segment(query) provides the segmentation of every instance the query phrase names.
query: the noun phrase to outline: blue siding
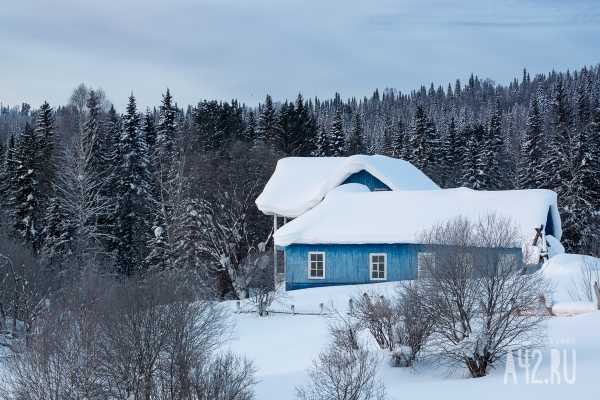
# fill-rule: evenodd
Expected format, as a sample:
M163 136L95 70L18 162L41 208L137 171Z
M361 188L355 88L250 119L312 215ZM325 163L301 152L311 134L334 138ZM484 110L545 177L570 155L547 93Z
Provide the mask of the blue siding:
M553 236L555 234L554 229L553 220L551 210L549 207L547 215L547 219L544 230L546 235L551 235Z
M382 281L371 281L370 274L369 253L385 253L387 257L387 281L395 281L415 279L417 275L417 255L419 251L425 251L429 246L418 244L359 244L355 245L337 244L320 245L316 244L293 244L285 248L286 278L286 290L292 290L310 287L340 285L372 283ZM325 279L308 279L308 253L312 251L325 252ZM501 252L510 252L520 257L521 249L497 249Z
M369 253L387 253L387 281L394 281L416 279L416 260L418 249L423 246L412 244L373 244L351 245L313 245L293 244L285 248L286 268L286 289L290 290L299 289L307 287L337 285L371 283L370 276ZM308 279L308 255L309 251L322 251L326 253L325 274L325 279Z
M377 178L372 175L364 170L362 170L349 176L342 184L351 183L357 183L362 184L368 187L370 191L381 190L385 190L389 191L391 189Z

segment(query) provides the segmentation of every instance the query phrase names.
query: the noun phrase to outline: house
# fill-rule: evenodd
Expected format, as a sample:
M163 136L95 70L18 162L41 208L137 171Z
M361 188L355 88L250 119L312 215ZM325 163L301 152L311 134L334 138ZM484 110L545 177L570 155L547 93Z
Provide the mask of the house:
M407 162L383 156L359 156L337 158L287 158L280 160L272 177L256 202L260 210L274 217L274 239L277 257L277 273L284 278L287 290L321 286L404 280L418 278L420 265L431 253L427 245L420 243L420 234L437 224L460 216L475 219L491 213L512 219L524 243L530 244L537 232L556 243L560 240L561 230L556 194L550 190L477 191L465 188L441 189L419 170ZM521 255L521 247L501 249L508 254ZM284 226L278 227L278 216L283 217Z

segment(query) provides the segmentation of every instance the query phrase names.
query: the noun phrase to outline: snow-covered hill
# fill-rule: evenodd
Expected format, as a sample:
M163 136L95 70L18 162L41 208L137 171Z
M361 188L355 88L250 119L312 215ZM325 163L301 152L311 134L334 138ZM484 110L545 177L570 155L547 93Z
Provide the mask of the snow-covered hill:
M504 362L487 377L478 379L467 378L463 371L451 373L434 360L421 363L415 369L394 368L388 365L386 354L381 352L380 374L384 381L389 399L419 398L424 399L461 399L467 398L506 399L527 399L564 400L568 398L594 398L600 396L600 312L594 311L591 302L586 305L580 302L578 310L588 312L581 315L552 317L547 322L547 347L532 357L527 368L520 364L515 354L516 385L511 374L506 384ZM234 314L235 326L231 348L253 360L258 371L257 399L293 399L295 386L306 383L306 372L312 362L328 343L328 326L331 317L326 315L304 315L274 314L263 319L253 314ZM325 313L334 307L341 311L346 311L349 297L369 291L391 294L398 284L392 283L309 289L290 292L274 306L275 310L288 311L293 303L297 312L318 313L323 302ZM582 261L581 256L564 255L555 257L542 271L556 289L553 295L556 307L573 303L566 295L568 285ZM551 353L559 354L561 384L551 383ZM565 378L571 378L573 365L575 369L574 384L565 383ZM235 301L230 303L232 310L236 309ZM532 377L536 381L527 383Z

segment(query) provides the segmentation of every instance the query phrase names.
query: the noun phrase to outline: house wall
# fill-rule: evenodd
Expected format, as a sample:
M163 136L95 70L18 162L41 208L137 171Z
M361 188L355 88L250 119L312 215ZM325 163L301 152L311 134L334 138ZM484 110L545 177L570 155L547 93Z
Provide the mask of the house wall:
M342 184L353 183L358 183L367 186L371 191L380 190L391 190L388 186L365 170L362 170L349 176Z
M385 253L387 257L387 281L411 280L417 278L417 255L419 251L428 251L430 246L415 244L325 244L321 245L315 244L293 244L285 248L286 276L286 291L311 287L356 284L373 283L382 281L371 281L370 274L369 253ZM309 267L308 252L319 251L325 252L325 279L308 279L308 271ZM497 249L501 252L507 252L521 257L521 249Z
M387 281L407 280L416 278L416 257L420 245L408 244L373 244L351 245L316 245L295 244L285 247L286 269L286 289L291 290L309 287L366 283L371 283L370 276L369 253L387 253ZM325 266L325 279L308 279L308 253L312 251L321 251L325 252L326 261Z

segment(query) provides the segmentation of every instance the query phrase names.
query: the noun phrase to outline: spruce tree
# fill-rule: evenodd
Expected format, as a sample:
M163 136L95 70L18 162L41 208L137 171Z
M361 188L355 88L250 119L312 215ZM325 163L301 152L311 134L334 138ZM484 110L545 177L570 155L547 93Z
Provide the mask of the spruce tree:
M545 178L544 187L558 191L560 197L563 193L562 184L571 181L572 164L572 160L571 125L571 113L566 89L564 84L562 76L555 84L554 91L551 103L550 117L551 121L550 132L544 165L544 176Z
M87 101L87 106L88 112L83 127L81 140L85 158L85 169L86 173L99 179L104 178L108 161L105 154L103 153L102 142L104 138L103 125L101 119L101 108L96 93L91 89Z
M163 164L167 163L173 155L177 131L176 120L177 110L173 103L173 99L168 88L163 96L159 112L159 119L157 128L156 145L157 146L159 162Z
M381 151L383 155L392 156L393 154L393 143L394 131L395 127L393 122L389 116L385 118L384 125L382 143L382 147Z
M15 206L14 221L14 229L20 237L36 251L40 249L42 241L43 219L43 214L40 202L42 195L40 181L39 177L42 165L40 155L40 151L38 138L33 128L27 123L25 127L18 146L16 168L16 179L12 202Z
M348 140L348 155L359 154L365 154L365 147L363 137L362 118L360 114L356 112L353 118L352 130Z
M459 150L457 147L457 135L454 117L452 117L447 129L447 131L441 142L441 182L443 187L452 187L457 184L456 179L457 174L456 167L457 156L459 158Z
M555 85L551 106L551 132L544 169L546 179L545 186L557 192L558 196L563 230L563 237L562 241L568 251L576 251L580 238L580 228L577 213L579 208L576 189L574 186L577 166L577 150L572 123L572 114L567 89L565 85L564 78L560 77Z
M442 158L442 143L437 131L436 125L432 119L428 119L426 126L426 132L424 140L424 153L425 163L423 167L424 172L431 177L434 181L439 182L441 178Z
M336 111L332 124L330 134L330 155L337 157L344 156L346 149L346 142L344 129L343 124L343 120L342 111L339 107Z
M314 155L323 157L324 156L331 156L331 148L330 139L328 134L324 127L321 128L317 137L316 146L315 145Z
M276 148L289 155L294 153L298 147L296 135L295 116L295 110L294 105L286 101L280 108L277 118L277 137L274 143Z
M540 108L538 96L534 96L531 101L529 110L529 114L526 125L526 129L522 136L520 150L520 157L518 169L518 186L522 189L543 188L545 180L544 173L544 160L546 148L543 127L543 117Z
M422 105L418 105L416 110L412 127L408 141L407 160L419 169L424 170L427 165L428 151L427 146L428 124L427 116Z
M254 111L251 110L248 114L248 116L246 125L246 129L245 129L242 137L243 137L244 141L249 142L247 143L252 143L256 140L257 132L257 127L256 122L255 115Z
M149 150L150 154L154 154L156 148L157 136L155 120L155 114L148 108L143 118L142 127L142 131L144 135L147 146Z
M18 164L17 151L17 145L15 141L14 135L10 135L3 158L0 175L0 214L1 218L0 222L8 224L13 220L15 207L13 195L16 189L17 169Z
M56 166L55 127L54 113L52 107L45 101L40 108L36 122L35 129L35 133L37 145L37 151L39 151L39 164L43 165L43 169L39 171L37 177L39 180L41 197L38 199L40 206L45 207L48 199L51 195L53 183L56 175Z
M67 244L72 238L72 232L67 231L66 223L69 217L64 211L60 201L55 197L51 197L45 217L45 222L46 228L44 238L44 247L43 252L50 265L64 260L66 256L71 256L67 250Z
M480 123L467 129L468 137L466 143L466 152L463 158L463 167L462 171L461 184L472 189L481 190L485 189L485 176L484 178L481 162L481 154L480 143L484 140L485 134L485 129Z
M502 168L502 162L505 158L504 149L504 145L502 133L502 118L501 109L497 100L495 108L489 122L485 137L481 145L480 156L482 158L480 162L483 172L482 176L484 180L484 187L488 190L497 190L502 189L505 185L504 172Z
M309 155L316 149L317 131L317 127L314 119L301 94L298 94L295 103L295 142L298 147L297 154L303 156Z
M406 148L406 142L404 125L402 120L398 120L397 124L395 125L395 129L393 130L391 143L392 151L392 155L397 158L401 158L401 159L405 158Z
M141 270L147 254L147 242L151 234L152 220L151 211L155 204L152 192L152 179L149 173L148 151L145 140L140 129L140 116L137 112L137 108L135 98L132 94L129 98L126 113L122 118L122 131L120 142L117 189L115 238L117 238L116 261L119 272L126 275L131 275Z
M265 102L262 106L259 118L258 129L257 128L258 133L257 137L258 141L265 143L271 146L275 146L277 138L277 117L271 96L267 95L265 99Z

